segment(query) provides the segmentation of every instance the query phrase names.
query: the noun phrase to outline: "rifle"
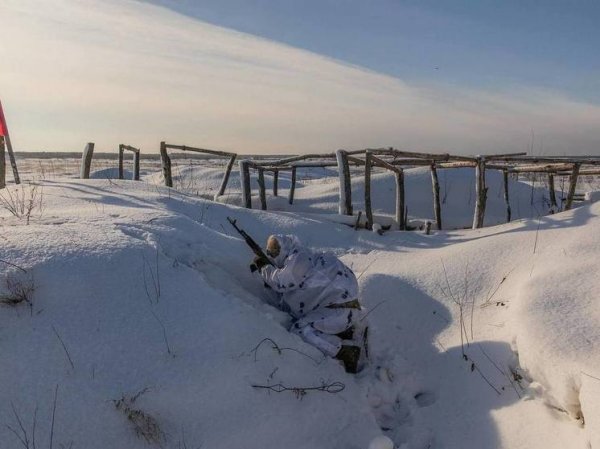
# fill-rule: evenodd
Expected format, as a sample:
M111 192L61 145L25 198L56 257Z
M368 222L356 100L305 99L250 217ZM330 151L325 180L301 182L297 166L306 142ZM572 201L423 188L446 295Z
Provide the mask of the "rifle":
M226 218L239 234L243 237L247 244L256 255L260 258L265 260L269 265L273 265L273 264L266 254L265 254L260 246L253 240L251 236L242 229L237 226L237 220L232 219L230 216ZM256 267L253 263L251 266L251 271L256 271Z

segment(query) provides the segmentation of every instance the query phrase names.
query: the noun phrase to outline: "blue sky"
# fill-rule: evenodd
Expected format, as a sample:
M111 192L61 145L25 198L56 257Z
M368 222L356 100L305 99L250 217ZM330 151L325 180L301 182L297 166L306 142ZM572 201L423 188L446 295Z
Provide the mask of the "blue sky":
M488 89L508 89L516 85L561 91L576 99L600 104L600 1L462 0L451 1L335 0L152 0L151 2L201 20L308 50L400 78L410 83L425 84L437 83Z

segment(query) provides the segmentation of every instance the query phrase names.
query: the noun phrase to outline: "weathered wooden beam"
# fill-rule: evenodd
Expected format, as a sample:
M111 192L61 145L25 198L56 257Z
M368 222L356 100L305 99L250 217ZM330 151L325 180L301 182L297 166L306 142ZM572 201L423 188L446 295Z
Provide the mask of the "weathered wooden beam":
M224 194L227 186L230 175L231 172L237 156L238 155L234 154L230 157L230 159L226 167L222 181L216 196L220 196Z
M549 173L548 176L548 182L549 198L551 207L554 212L558 211L558 205L557 203L555 190L554 175L553 173Z
M437 170L438 169L443 169L464 168L468 168L477 166L476 162L466 161L458 161L456 162L448 162L436 163Z
M370 153L368 154L371 154L371 161L372 165L379 166L379 167L387 169L395 173L396 172L401 169L382 159L375 156Z
M5 150L5 141L4 136L0 135L0 189L5 188L6 186L6 171Z
M543 164L557 164L566 163L571 164L578 163L582 165L600 165L600 157L593 157L589 156L583 157L531 157L509 157L495 160L498 161L502 161L511 163L532 164L542 163Z
M80 179L89 179L94 148L94 143L89 142L84 149L82 156L80 171Z
M163 140L160 145L160 149L161 163L164 180L166 187L173 187L172 175L171 166L171 160L168 154L166 144Z
M577 184L580 166L582 164L577 163L573 164L572 172L569 179L569 188L567 197L565 205L565 210L570 210L572 206Z
M525 152L520 152L518 153L494 154L490 155L486 155L482 156L486 161L499 160L506 159L504 158L516 157L525 156L528 154Z
M328 153L324 154L309 154L292 156L287 158L282 159L273 161L268 161L264 164L267 165L276 166L289 164L293 162L300 161L308 159L331 159L335 160L337 154L333 153Z
M561 164L553 164L531 165L527 165L513 166L511 169L512 172L531 173L553 173L557 171L565 170L569 170L572 168L572 164L559 163Z
M348 161L353 163L358 166L361 166L365 164L365 161L359 158L353 156L347 155L347 157Z
M242 192L242 204L245 208L252 209L251 195L251 191L250 174L249 168L250 164L248 160L240 160L239 163L240 176L240 180Z
M600 169L580 169L578 175L581 176L595 176L600 175ZM560 176L570 176L571 172L571 171L567 172L561 171L562 172L558 172L554 173L555 175Z
M478 157L475 169L476 184L475 188L476 196L476 202L475 206L473 224L472 228L477 229L483 227L484 222L485 210L487 195L487 188L485 184L485 159Z
M264 176L264 171L261 167L257 170L258 172L257 181L259 188L259 195L261 206L261 210L267 210L266 192Z
M366 149L375 155L386 155L398 157L405 157L410 158L425 159L429 161L447 161L450 159L450 155L447 153L440 154L434 153L424 153L418 152L402 151L391 148L386 149Z
M279 172L278 170L274 170L273 173L273 196L278 196L278 186Z
M404 173L402 169L395 172L396 190L396 211L395 209L396 220L399 230L406 230L405 200Z
M200 153L218 156L225 157L231 157L236 154L236 153L207 149L192 147L184 145L165 144L166 149L173 149Z
M437 227L438 231L442 229L441 205L440 200L440 190L438 177L435 162L430 165L431 178L432 180L432 186L434 209L434 214Z
M353 215L351 183L351 179L348 161L346 152L343 150L337 150L336 155L339 177L339 214L344 215Z
M289 205L293 204L295 191L296 183L296 168L292 166L291 173L291 181L288 199Z
M365 154L364 182L364 196L366 220L365 227L367 229L372 229L373 223L373 217L371 199L371 178L372 156L371 152L367 151Z
M503 170L503 180L504 194L504 198L506 206L506 212L507 222L511 222L511 210L509 194L509 179L508 170L504 169L506 170Z

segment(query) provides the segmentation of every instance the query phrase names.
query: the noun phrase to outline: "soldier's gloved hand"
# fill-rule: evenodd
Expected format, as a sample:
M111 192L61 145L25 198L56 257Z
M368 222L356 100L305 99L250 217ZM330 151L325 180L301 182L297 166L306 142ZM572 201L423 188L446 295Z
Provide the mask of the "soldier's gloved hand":
M254 272L258 270L261 270L264 266L269 265L270 262L265 258L260 256L256 256L253 260L252 265L251 263L250 268L251 272Z

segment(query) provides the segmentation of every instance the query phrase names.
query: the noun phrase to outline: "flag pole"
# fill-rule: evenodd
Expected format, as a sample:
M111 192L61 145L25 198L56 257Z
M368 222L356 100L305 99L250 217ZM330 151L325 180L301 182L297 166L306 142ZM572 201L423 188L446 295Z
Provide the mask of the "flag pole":
M4 137L4 141L9 157L13 172L15 184L20 184L20 179L10 137L6 121L3 110L1 100L0 103L0 136ZM2 160L0 170L3 170L4 176L0 175L0 183L3 179L5 183L5 173L4 150L4 145L2 145L2 150L0 150L2 154Z

